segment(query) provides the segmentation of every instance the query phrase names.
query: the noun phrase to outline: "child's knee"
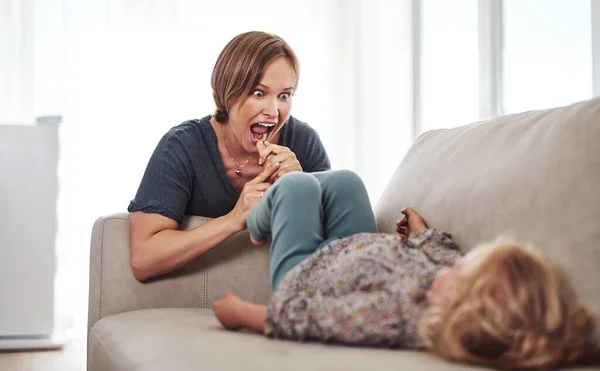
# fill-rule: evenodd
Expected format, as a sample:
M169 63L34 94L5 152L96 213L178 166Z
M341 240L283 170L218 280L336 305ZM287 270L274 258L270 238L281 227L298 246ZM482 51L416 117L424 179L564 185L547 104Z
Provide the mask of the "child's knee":
M358 184L363 185L363 182L361 178L355 172L350 170L344 169L345 170L340 170L336 171L337 176L342 180L347 183L354 184Z
M284 175L277 180L273 187L276 188L279 193L284 193L288 194L292 193L300 196L304 194L320 193L320 185L317 179L312 174L301 172L293 172Z
M343 169L345 170L337 170L333 171L330 177L325 180L328 186L333 187L338 190L347 189L351 191L364 190L365 188L364 184L361 178L353 171Z

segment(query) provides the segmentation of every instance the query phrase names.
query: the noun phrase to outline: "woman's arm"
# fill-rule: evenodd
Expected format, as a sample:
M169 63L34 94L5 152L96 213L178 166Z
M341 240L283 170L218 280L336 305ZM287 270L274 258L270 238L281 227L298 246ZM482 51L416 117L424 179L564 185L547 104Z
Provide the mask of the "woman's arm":
M233 210L224 216L217 218L191 230L179 231L177 221L159 214L139 211L132 213L130 217L130 263L134 277L139 281L143 281L170 272L183 266L238 232L246 229L246 218L249 212L256 204L270 185L266 180L279 169L278 165L265 167L259 175L245 185Z
M177 230L178 223L174 220L158 214L146 213L139 211L131 214L130 219L130 262L133 275L137 280L142 281L176 270L193 260L225 240L240 230L233 221L229 215L217 218L191 230Z

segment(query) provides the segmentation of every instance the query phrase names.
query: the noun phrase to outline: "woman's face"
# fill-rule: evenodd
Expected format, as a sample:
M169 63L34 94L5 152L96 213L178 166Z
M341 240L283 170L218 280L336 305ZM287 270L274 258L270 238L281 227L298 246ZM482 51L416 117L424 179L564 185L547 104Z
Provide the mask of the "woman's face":
M231 107L228 125L240 146L247 152L257 152L256 145L257 141L266 140L273 141L272 139L279 131L289 117L292 105L292 97L295 84L295 73L288 59L284 57L278 57L267 66L258 85L254 87L249 96L242 98Z

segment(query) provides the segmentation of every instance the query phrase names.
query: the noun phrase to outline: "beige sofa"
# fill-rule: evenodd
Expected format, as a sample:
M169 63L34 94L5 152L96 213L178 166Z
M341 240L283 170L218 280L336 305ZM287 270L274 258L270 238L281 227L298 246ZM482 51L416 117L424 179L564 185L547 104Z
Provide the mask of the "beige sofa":
M379 230L392 233L401 208L410 204L421 212L432 226L451 232L465 252L477 243L503 234L539 244L555 259L562 262L573 281L582 301L598 316L600 307L600 98L561 108L513 115L453 129L429 132L419 138L404 158L375 208ZM423 352L360 348L270 340L256 334L222 331L212 314L210 305L228 290L236 291L245 299L265 303L269 300L268 269L268 247L255 248L249 243L247 233L239 233L181 271L150 283L141 284L133 278L128 265L128 214L100 217L93 227L91 253L88 354L88 371L159 370L328 370L462 370L468 367L447 362ZM209 220L201 217L188 217L180 228L191 228ZM600 365L584 368L600 370Z

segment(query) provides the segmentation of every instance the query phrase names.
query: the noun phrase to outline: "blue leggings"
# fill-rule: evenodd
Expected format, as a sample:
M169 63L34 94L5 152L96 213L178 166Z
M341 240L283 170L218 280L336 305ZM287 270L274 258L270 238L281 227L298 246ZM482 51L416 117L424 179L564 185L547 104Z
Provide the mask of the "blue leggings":
M272 291L276 290L281 280L290 269L311 255L324 244L330 241L363 232L376 232L376 226L373 213L365 187L362 181L354 172L344 170L315 173L294 172L284 175L270 188L266 191L262 199L252 210L246 219L250 236L258 241L264 241L272 234L272 241L270 253L270 275Z

